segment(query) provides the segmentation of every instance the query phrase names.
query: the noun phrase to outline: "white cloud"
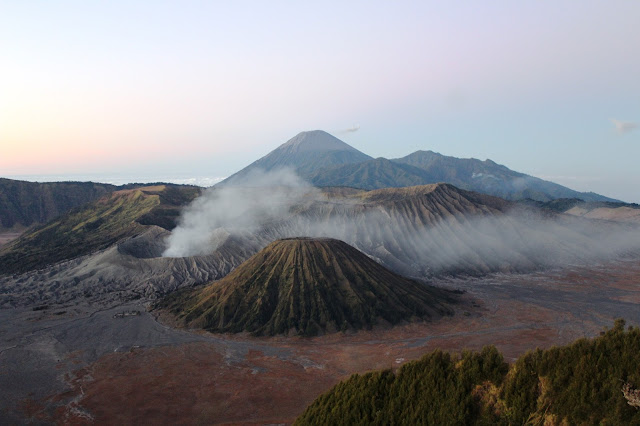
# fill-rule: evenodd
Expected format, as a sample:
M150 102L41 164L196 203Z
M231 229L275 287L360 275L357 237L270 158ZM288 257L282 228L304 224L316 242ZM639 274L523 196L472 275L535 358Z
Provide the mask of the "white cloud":
M360 128L360 125L355 125L351 127L343 130L337 133L343 134L357 132Z
M614 119L611 119L611 121L614 125L617 132L621 134L627 133L637 128L638 127L638 123L632 122L627 122Z

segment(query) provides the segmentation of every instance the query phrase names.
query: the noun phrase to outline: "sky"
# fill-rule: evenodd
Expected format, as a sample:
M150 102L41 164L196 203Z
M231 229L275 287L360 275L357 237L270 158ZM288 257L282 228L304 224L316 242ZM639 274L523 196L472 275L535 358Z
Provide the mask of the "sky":
M584 191L593 191L629 202L640 202L640 32L640 1L586 1L352 1L348 2L238 1L0 1L0 176L48 175L227 176L263 156L301 131L323 129L373 157L399 158L420 149L460 157L489 158L507 167Z

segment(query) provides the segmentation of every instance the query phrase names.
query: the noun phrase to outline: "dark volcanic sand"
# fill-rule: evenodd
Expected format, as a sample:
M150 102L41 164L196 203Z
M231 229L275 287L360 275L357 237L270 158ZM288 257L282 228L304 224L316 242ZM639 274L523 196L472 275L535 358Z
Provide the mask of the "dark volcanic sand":
M121 424L128 423L164 424L231 423L235 424L290 423L318 395L352 373L398 366L436 348L449 350L478 349L487 344L494 344L511 360L530 349L566 343L583 336L593 337L620 317L635 325L640 324L640 260L635 259L602 265L523 275L496 275L485 279L453 280L441 284L448 287L465 289L467 302L453 318L445 318L431 324L411 324L390 329L361 332L349 335L337 334L310 339L292 338L252 338L247 336L213 335L175 330L157 322L149 313L123 318L113 318L113 313L127 309L145 309L135 305L102 311L90 306L51 307L43 311L19 310L0 310L0 408L0 418L78 424L93 423Z

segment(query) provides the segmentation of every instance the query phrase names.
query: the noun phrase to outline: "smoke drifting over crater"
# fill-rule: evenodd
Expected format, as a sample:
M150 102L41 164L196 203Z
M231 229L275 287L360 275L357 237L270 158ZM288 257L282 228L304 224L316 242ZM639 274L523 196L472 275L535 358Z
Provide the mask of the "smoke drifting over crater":
M167 248L162 255L166 257L182 257L212 253L224 240L228 235L236 233L255 232L263 225L287 215L291 207L299 202L305 197L310 197L319 191L301 179L291 169L282 169L274 172L255 171L234 181L233 185L210 188L183 211L179 226L175 229L167 240Z
M497 198L460 190L450 185L443 184L406 188L393 188L366 192L348 188L320 190L309 185L289 170L272 173L258 173L248 177L239 185L212 188L184 211L180 224L168 239L164 255L173 257L209 254L213 252L230 237L247 246L261 248L277 239L291 237L330 237L345 241L394 271L410 276L419 277L456 273L479 275L492 272L525 272L541 268L609 259L631 250L640 250L640 231L635 227L610 222L586 220L525 207Z

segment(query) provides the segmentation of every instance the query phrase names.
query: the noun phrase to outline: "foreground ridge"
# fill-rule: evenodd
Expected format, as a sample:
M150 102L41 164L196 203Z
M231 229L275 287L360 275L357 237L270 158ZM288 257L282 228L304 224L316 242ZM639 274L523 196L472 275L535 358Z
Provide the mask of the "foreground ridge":
M437 350L416 361L407 363L397 371L387 370L352 376L316 399L296 421L296 425L317 424L335 424L337 419L344 424L392 424L406 422L414 424L637 424L640 420L638 390L633 390L631 384L640 385L640 327L631 327L625 332L623 320L617 320L613 329L594 339L580 339L569 345L545 350L537 349L522 356L510 367L494 346L488 346L478 353L463 351L459 356Z

